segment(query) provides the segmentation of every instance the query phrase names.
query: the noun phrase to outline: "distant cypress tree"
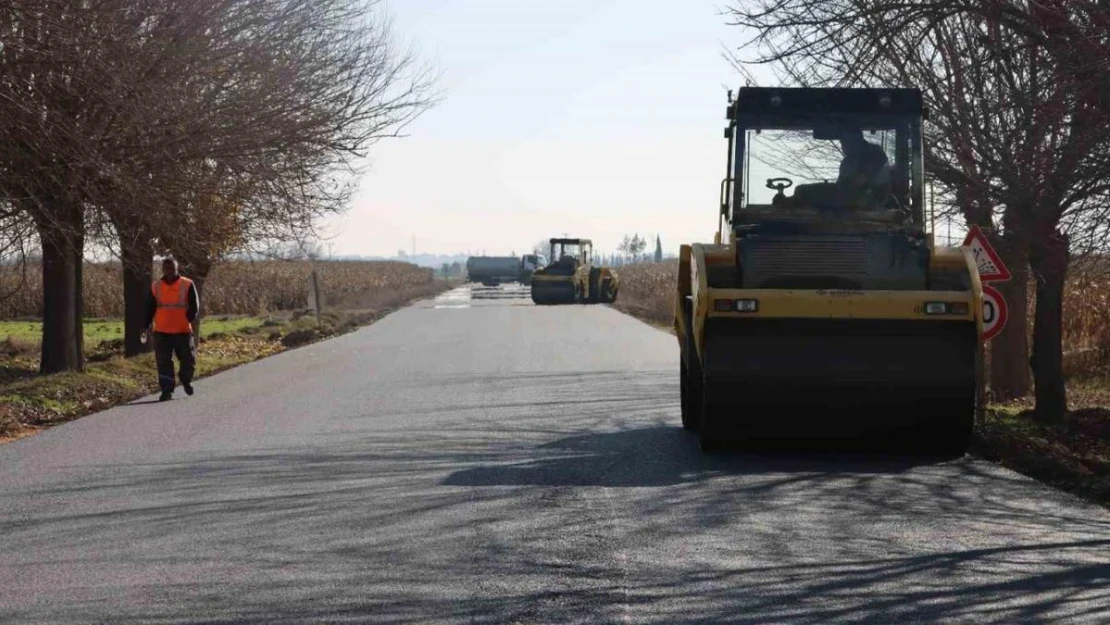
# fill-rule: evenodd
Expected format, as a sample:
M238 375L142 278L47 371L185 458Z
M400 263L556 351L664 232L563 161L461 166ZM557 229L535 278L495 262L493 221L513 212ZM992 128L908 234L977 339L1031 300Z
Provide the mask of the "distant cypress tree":
M663 258L663 254L661 245L661 241L659 236L657 233L656 246L654 256L654 262L662 262Z

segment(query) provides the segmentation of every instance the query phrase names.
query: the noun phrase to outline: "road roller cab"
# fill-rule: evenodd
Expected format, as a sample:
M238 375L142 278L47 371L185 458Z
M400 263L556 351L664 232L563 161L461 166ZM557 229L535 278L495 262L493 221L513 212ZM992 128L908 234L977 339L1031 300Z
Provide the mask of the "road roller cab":
M579 238L553 238L549 240L550 246L549 264L533 273L531 280L531 294L533 302L540 305L582 303L609 303L615 301L618 287L616 274L608 267L594 266L592 256L592 240Z
M710 449L733 437L777 433L829 437L875 430L903 434L946 452L962 451L969 442L976 409L982 328L982 290L974 259L965 249L936 246L925 220L921 129L924 112L920 92L914 89L742 88L728 106L728 175L722 182L718 230L713 242L681 245L674 324L681 351L682 420L685 428L698 431L702 448Z

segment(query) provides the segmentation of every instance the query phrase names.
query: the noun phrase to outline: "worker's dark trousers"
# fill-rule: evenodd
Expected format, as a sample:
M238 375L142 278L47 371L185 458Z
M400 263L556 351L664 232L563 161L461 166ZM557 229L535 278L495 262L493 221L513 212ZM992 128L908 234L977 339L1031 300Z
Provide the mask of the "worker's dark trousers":
M175 386L175 381L173 357L175 353L180 364L178 377L183 385L191 383L195 366L195 355L191 333L177 334L169 334L154 332L154 348L156 357L160 387L163 392L172 392Z

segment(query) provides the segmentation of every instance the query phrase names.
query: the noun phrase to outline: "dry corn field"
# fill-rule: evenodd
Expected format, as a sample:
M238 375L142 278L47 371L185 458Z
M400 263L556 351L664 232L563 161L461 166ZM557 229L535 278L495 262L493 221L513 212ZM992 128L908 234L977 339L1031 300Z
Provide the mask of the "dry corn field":
M1101 350L1104 358L1110 358L1110 263L1097 263L1072 272L1066 287L1064 306L1064 342L1066 350L1091 349ZM1033 320L1035 284L1031 284L1028 306L1029 319Z
M1088 350L1100 350L1103 363L1110 358L1110 263L1089 263L1080 270L1073 271L1068 281L1065 297L1064 336L1065 351ZM617 272L621 283L617 307L653 322L669 326L673 318L675 279L678 265L676 259L659 263L648 263L622 266ZM1035 284L1030 284L1029 319L1033 319Z
M615 307L657 324L671 326L674 314L675 281L678 269L678 260L671 260L658 263L645 263L625 265L616 270L620 285Z
M272 311L302 309L307 305L308 281L313 265L305 261L234 261L215 266L204 286L202 305L206 314L260 314ZM337 306L372 293L394 291L431 283L435 279L431 270L407 263L388 261L325 261L315 263L326 305ZM8 267L0 268L0 319L40 318L42 314L42 289L41 274L37 266L28 266L25 280L21 271ZM86 264L84 274L85 313L89 317L114 318L123 316L122 271L118 264Z

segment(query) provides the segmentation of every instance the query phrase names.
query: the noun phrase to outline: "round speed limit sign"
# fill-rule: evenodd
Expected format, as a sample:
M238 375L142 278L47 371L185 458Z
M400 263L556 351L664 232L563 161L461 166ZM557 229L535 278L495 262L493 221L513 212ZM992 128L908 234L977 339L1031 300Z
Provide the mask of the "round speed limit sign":
M1006 303L1001 293L993 287L983 284L983 319L984 327L983 340L988 341L994 338L1002 329L1005 325L1008 317L1008 311Z

